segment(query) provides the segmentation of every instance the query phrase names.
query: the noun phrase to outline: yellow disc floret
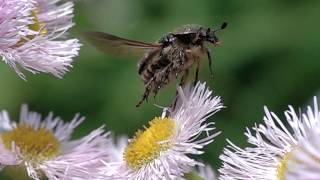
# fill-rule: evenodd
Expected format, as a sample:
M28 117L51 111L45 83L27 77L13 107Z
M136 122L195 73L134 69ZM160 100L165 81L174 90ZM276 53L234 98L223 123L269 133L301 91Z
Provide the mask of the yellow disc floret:
M30 162L35 163L54 158L60 151L60 142L56 138L52 132L53 131L43 128L35 129L35 128L23 123L14 128L10 131L2 133L0 136L6 149L11 150L13 142L19 149L23 159Z
M31 15L33 18L34 23L29 25L28 24L29 29L35 31L39 31L41 35L43 35L47 33L49 31L45 28L45 24L39 21L38 16L38 14L39 10L33 10L31 13Z
M292 154L291 152L287 152L287 154L286 152L280 161L277 167L277 180L283 180L285 179L285 175L287 168L288 160L291 158Z
M44 35L47 34L48 30L45 26L45 23L40 22L38 18L38 14L39 10L38 9L31 11L31 16L33 19L33 24L29 24L28 27L29 29L34 31L39 32L40 35ZM35 35L27 35L26 37L19 40L15 46L17 47L22 45L28 41L29 40L31 40L35 38Z
M126 148L124 154L124 158L128 166L134 169L138 169L144 165L150 162L156 158L160 156L160 152L167 150L171 145L169 141L170 136L171 138L175 131L175 123L173 119L167 118L161 118L157 117L149 122L149 128L145 128L145 130L136 132L135 136Z

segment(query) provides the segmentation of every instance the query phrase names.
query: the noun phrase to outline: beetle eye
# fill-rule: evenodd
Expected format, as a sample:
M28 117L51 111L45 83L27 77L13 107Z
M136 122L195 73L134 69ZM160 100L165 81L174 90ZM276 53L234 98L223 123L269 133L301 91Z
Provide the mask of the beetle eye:
M209 34L211 30L209 27L206 32L206 34Z

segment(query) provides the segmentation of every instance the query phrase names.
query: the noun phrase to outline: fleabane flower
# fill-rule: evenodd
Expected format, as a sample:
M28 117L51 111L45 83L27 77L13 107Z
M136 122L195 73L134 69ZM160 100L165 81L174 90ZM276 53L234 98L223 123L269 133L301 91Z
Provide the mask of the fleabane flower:
M77 140L70 140L72 132L85 119L77 114L70 122L65 123L58 117L54 117L51 113L41 121L41 115L35 112L29 112L26 105L22 105L19 123L11 121L6 111L1 111L0 116L0 165L4 167L25 167L27 174L32 178L38 180L44 175L50 180L71 179L89 179L98 178L96 171L102 165L101 160L107 158L108 154L105 150L109 143L107 137L108 133L104 132L103 127L98 128L87 135Z
M314 132L314 130L312 130L313 135L310 135L307 140L300 142L299 148L296 149L291 152L290 153L287 164L287 169L284 176L286 180L315 180L319 179L320 175L320 140L320 135L319 131L320 127L319 125L317 128L316 126L318 132Z
M116 138L115 137L111 138L110 137L110 142L107 150L109 155L109 158L104 160L107 162L119 162L123 160L123 152L124 152L126 147L128 144L128 137L124 135L123 135Z
M296 113L292 106L289 106L289 110L285 111L285 121L281 121L279 117L265 107L265 112L264 123L253 128L254 134L247 128L246 134L249 143L253 145L253 147L248 147L243 149L237 146L228 140L229 144L224 150L220 158L224 162L220 170L220 179L234 179L245 180L250 179L273 180L281 180L288 179L287 174L294 169L295 169L297 174L300 171L302 179L306 179L304 168L296 169L291 166L289 162L293 161L300 165L307 167L308 162L319 163L319 160L311 155L315 152L315 147L319 147L319 144L312 147L311 144L315 142L313 138L315 133L319 138L319 126L320 122L319 113L316 97L314 100L314 109L308 107L307 112L300 114ZM301 179L294 176L290 176L294 179ZM304 158L309 154L309 159ZM301 154L297 154L298 150Z
M307 180L315 180L319 179L320 175L320 114L317 103L316 98L314 101L314 107L313 111L309 106L307 114L303 114L302 118L306 119L312 122L308 128L306 128L306 139L301 139L299 142L299 146L292 151L290 153L287 164L287 170L285 173L285 179L290 180L302 179Z
M190 157L190 155L198 155L203 153L203 147L211 143L220 132L215 132L214 122L208 121L208 118L218 111L223 107L221 103L220 97L212 97L212 92L206 88L205 84L198 83L194 88L188 85L184 88L179 87L177 101L175 108L164 108L162 116L156 117L149 122L148 126L141 130L137 131L134 137L130 139L126 147L123 152L123 160L118 162L106 162L105 175L111 178L128 179L169 179L182 178L184 174L191 171L195 165L204 165Z
M21 78L25 79L25 75L19 69L23 68L35 74L41 72L46 73L50 73L57 77L61 78L71 65L74 57L78 55L80 44L77 39L67 39L67 31L75 24L72 22L73 14L73 1L61 3L57 0L53 1L47 0L2 0L2 4L10 4L1 9L0 6L0 55L3 61L13 68ZM1 18L2 14L6 14L7 15ZM14 7L10 9L9 5Z
M187 180L215 180L217 179L214 171L210 165L206 164L204 165L206 166L198 166L191 172L187 174L185 174L184 178Z
M29 29L27 25L32 23L32 17L30 17L30 14L33 8L33 4L32 1L28 0L1 0L0 3L0 49L1 54L5 52L5 50L14 45L20 40L21 40L21 37L28 35L32 32L27 29Z
M33 8L34 8L34 3L29 0L1 0L0 3L0 53L1 59L5 61L6 63L10 64L11 61L8 59L13 59L15 54L13 48L22 38L27 36L33 34L33 31L29 29L28 25L33 23L33 18L30 16Z
M197 170L199 176L205 180L215 180L217 179L214 171L210 165L206 164L205 166L199 166Z

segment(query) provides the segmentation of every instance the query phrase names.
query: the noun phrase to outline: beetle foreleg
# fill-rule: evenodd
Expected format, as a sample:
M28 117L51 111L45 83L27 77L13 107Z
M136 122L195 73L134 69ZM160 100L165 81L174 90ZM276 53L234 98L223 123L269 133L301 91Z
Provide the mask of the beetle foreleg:
M212 64L212 60L210 52L207 48L206 51L208 57L209 69L211 78L213 78L213 73Z

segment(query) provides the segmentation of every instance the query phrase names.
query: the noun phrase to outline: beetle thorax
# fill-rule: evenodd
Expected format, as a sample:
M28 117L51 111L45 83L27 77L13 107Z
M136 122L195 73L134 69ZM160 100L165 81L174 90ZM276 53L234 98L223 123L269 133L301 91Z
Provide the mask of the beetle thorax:
M174 34L182 34L197 33L202 27L203 26L192 24L187 24L189 25L184 25L178 28L174 31Z

